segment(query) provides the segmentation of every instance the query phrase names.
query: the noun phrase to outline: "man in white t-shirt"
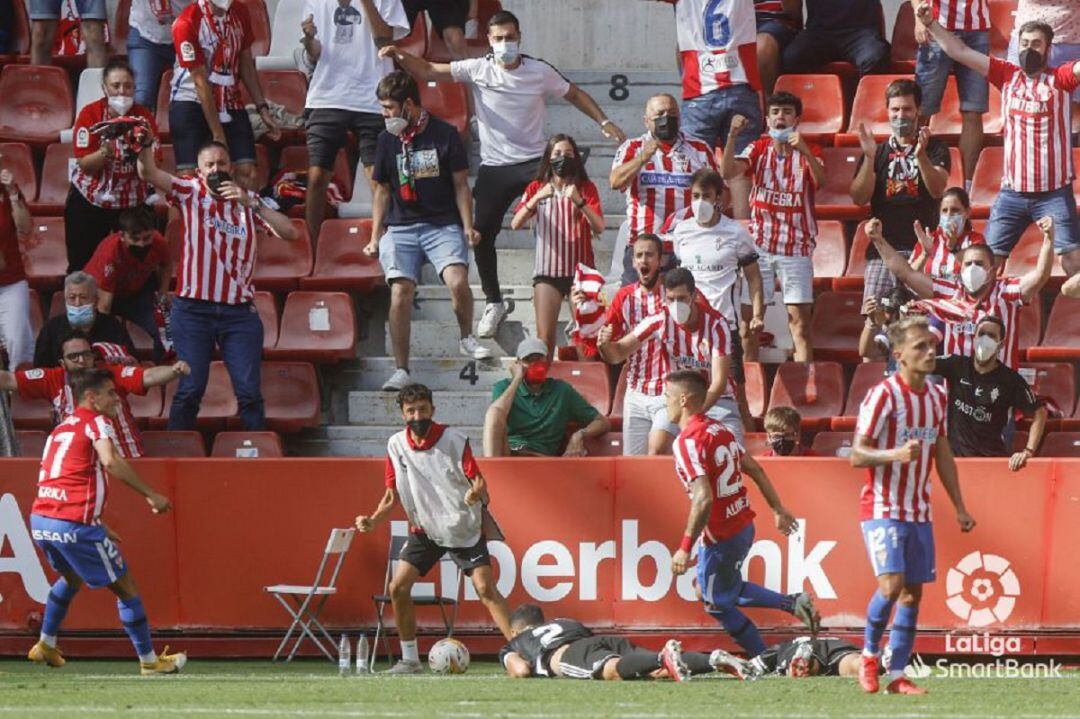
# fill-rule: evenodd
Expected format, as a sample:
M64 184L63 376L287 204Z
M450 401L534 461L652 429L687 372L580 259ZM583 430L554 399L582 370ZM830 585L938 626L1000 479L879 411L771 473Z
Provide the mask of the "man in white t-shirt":
M305 106L307 113L306 123L309 164L306 203L306 220L312 238L317 238L325 213L326 196L337 154L345 145L350 131L355 135L359 149L360 159L369 178L374 160L377 136L386 127L375 90L381 78L393 70L393 62L378 55L380 47L409 34L410 28L400 0L304 0L301 42L307 58L316 66L309 84Z
M392 46L384 47L379 55L395 60L420 82L463 82L471 86L479 129L481 162L474 187L475 225L482 237L475 249L475 258L487 304L478 325L477 337L492 338L510 309L503 303L498 276L495 242L507 210L536 176L546 143L544 132L547 98L563 98L596 122L604 136L622 143L626 135L604 113L591 96L569 81L547 62L520 53L521 34L518 19L509 11L498 11L488 21L488 40L493 50L486 57L434 64Z

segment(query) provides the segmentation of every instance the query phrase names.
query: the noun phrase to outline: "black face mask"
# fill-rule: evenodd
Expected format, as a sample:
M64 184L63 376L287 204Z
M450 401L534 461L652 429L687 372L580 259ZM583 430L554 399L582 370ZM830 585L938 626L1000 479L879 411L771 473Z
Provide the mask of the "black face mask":
M679 118L675 116L665 115L654 120L654 128L653 133L658 140L669 143L674 141L678 137L679 129Z
M1030 48L1021 50L1018 57L1020 65L1024 73L1030 76L1037 74L1044 67L1045 61L1044 57L1039 51Z
M228 172L222 171L216 171L209 174L206 179L206 183L210 190L216 195L220 195L220 188L223 183L233 181L232 177Z
M416 419L407 421L407 425L413 435L419 438L426 437L433 423L432 419L428 418L426 419Z
M140 260L145 260L151 248L151 245L144 245L140 246L134 245L129 245L128 248L133 256Z
M575 174L576 168L576 158L563 155L551 160L550 165L552 170L555 175L561 178Z
M794 450L796 446L796 441L793 439L784 437L779 439L769 441L769 446L773 449L774 453L780 456L789 456Z

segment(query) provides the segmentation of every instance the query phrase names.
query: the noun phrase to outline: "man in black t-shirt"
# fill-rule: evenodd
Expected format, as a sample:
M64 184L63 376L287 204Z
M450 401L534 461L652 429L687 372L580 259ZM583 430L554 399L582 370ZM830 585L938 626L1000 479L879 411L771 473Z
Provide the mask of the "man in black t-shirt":
M953 453L958 457L995 457L1009 455L1002 433L1016 408L1033 419L1026 447L1010 456L1010 470L1019 471L1036 451L1041 441L1047 417L1047 411L1021 375L1000 362L998 357L1004 335L1004 324L998 316L990 315L981 319L975 329L974 356L950 356L937 359L935 373L948 380L948 436Z
M372 178L376 185L373 204L371 241L363 250L370 256L378 256L391 291L389 325L396 370L382 388L394 392L411 383L408 368L412 303L425 261L432 264L449 290L460 333L459 352L472 359L489 359L493 354L472 335L473 297L468 280L469 246L478 244L481 235L473 228L472 195L468 183L468 161L462 141L453 126L429 115L421 105L417 83L407 74L397 70L381 79L377 91L387 129L378 136Z
M669 639L660 653L637 646L624 638L608 635L595 635L578 621L570 619L545 620L542 610L536 605L526 604L518 607L511 615L511 641L500 649L499 659L510 678L557 677L576 679L624 680L658 678L666 675L676 681L688 681L692 675L725 672L743 679L753 676L749 663L719 649L707 654L696 652L682 652L678 641Z
M946 189L951 165L949 149L941 140L931 137L927 127L919 127L921 89L912 79L902 78L891 82L886 89L886 99L892 135L879 144L866 126L860 122L858 133L863 155L860 159L850 190L853 201L858 205L870 204L872 216L882 220L883 233L893 248L906 257L913 251L917 240L912 224L917 220L929 231L937 227L940 199ZM864 294L863 302L872 297L878 300L896 286L896 278L887 270L872 243L867 246Z

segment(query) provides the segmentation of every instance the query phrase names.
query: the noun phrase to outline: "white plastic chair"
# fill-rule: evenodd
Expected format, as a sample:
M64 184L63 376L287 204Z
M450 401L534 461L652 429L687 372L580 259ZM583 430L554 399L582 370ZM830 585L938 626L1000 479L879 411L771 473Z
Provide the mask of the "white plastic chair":
M103 68L85 68L80 74L76 96L76 112L81 111L83 107L103 97L102 78ZM73 128L60 131L60 142L70 144L73 136Z

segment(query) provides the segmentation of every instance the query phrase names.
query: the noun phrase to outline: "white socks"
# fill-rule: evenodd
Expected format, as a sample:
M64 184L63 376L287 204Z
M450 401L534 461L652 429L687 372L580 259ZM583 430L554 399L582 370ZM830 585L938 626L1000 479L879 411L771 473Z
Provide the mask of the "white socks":
M417 642L414 638L414 640L408 641L403 640L400 642L403 660L408 662L419 663L419 656Z

